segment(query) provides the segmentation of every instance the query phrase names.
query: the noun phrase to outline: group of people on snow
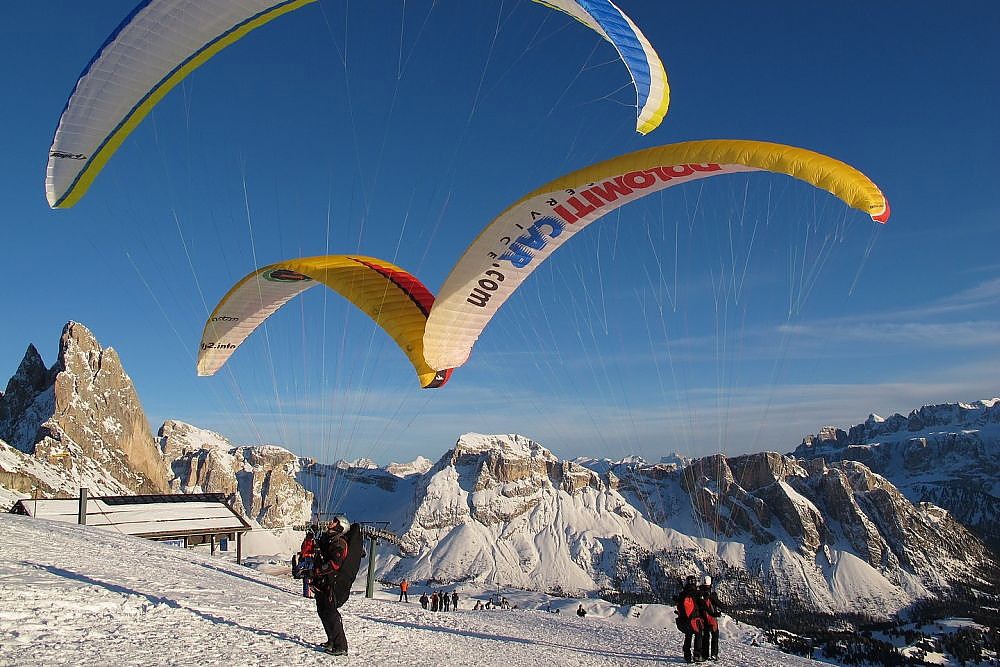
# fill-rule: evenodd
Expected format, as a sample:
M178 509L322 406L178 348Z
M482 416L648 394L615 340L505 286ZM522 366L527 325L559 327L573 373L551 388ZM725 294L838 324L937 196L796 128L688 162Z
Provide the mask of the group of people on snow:
M433 591L429 597L426 591L421 596L419 600L423 609L429 609L434 612L441 611L445 611L458 610L459 597L457 591L452 591L450 594L445 591Z
M719 618L722 614L722 608L717 595L712 586L711 576L705 576L699 584L698 577L691 575L686 578L683 590L675 597L677 620L677 626L685 635L683 650L685 661L689 663L710 660L716 661L719 657Z

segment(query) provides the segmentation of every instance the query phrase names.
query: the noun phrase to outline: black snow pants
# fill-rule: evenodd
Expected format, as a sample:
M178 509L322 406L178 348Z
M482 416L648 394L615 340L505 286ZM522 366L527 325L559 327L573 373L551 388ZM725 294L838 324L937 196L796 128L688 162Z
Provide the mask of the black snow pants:
M686 631L683 647L685 661L689 663L695 660L702 660L705 658L704 647L704 632L696 632Z
M719 630L708 628L703 633L703 655L717 660L719 653Z
M317 612L320 618L327 636L329 645L335 650L348 650L348 645L346 635L344 631L342 617L334 601L330 600L326 594L319 593L316 597Z

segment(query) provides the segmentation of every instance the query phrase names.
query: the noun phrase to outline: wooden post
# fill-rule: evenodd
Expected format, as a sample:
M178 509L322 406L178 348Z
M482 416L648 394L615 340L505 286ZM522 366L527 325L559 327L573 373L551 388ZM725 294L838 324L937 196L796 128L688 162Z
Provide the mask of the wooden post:
M375 566L377 542L375 535L371 535L369 538L369 548L368 552L369 560L367 575L366 592L366 598L374 598Z
M88 488L81 486L79 494L78 523L80 525L86 525L88 493Z
M215 544L216 546L215 539L215 534L210 535L211 541L211 555L214 556L215 554Z

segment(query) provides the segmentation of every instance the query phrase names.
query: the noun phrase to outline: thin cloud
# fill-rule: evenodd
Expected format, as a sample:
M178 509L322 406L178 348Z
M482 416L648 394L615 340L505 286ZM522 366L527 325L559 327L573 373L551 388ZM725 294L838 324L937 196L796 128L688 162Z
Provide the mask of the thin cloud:
M942 315L965 310L983 309L1000 303L1000 278L992 278L971 287L966 288L946 297L931 301L918 307L888 311L868 318L879 320L901 319L922 321Z
M832 326L829 322L813 325L787 325L780 328L783 333L794 337L798 345L822 345L829 355L839 345L862 342L885 345L897 345L904 344L951 348L960 347L969 348L995 346L1000 345L1000 320L982 320L948 323L889 323L861 322Z

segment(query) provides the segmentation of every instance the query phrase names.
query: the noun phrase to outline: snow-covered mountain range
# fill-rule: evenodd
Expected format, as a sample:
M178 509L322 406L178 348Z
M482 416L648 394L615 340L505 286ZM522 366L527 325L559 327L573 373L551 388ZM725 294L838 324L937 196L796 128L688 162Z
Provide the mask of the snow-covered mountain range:
M994 551L1000 553L1000 398L982 401L925 406L904 416L897 413L886 419L872 413L865 422L845 430L829 427L805 438L792 456L809 459L821 457L828 461L857 461L890 480L913 502L929 502L944 508L988 543Z
M720 592L735 607L767 614L769 601L781 599L783 608L827 615L854 613L882 618L920 599L946 597L958 586L987 586L997 580L996 565L986 547L957 519L964 518L980 528L996 520L995 509L981 506L995 498L999 400L925 408L906 417L873 418L847 432L827 428L807 438L792 456L773 452L687 461L674 457L650 464L635 456L622 461L587 459L563 460L537 442L520 435L464 435L435 462L424 458L380 468L369 460L320 464L276 446L238 446L219 434L177 421L166 421L153 437L132 384L113 350L102 348L84 326L70 322L64 330L56 363L48 369L32 346L0 399L0 503L31 495L75 495L81 485L98 494L175 491L226 493L236 509L261 526L303 524L317 509L345 511L355 520L384 521L402 537L402 547L383 552L377 566L382 578L490 583L542 591L579 593L596 592L648 600L669 598L679 576L698 571L720 575ZM969 479L978 479L979 513L965 514L945 502L961 496ZM935 503L923 502L928 489L936 490Z

